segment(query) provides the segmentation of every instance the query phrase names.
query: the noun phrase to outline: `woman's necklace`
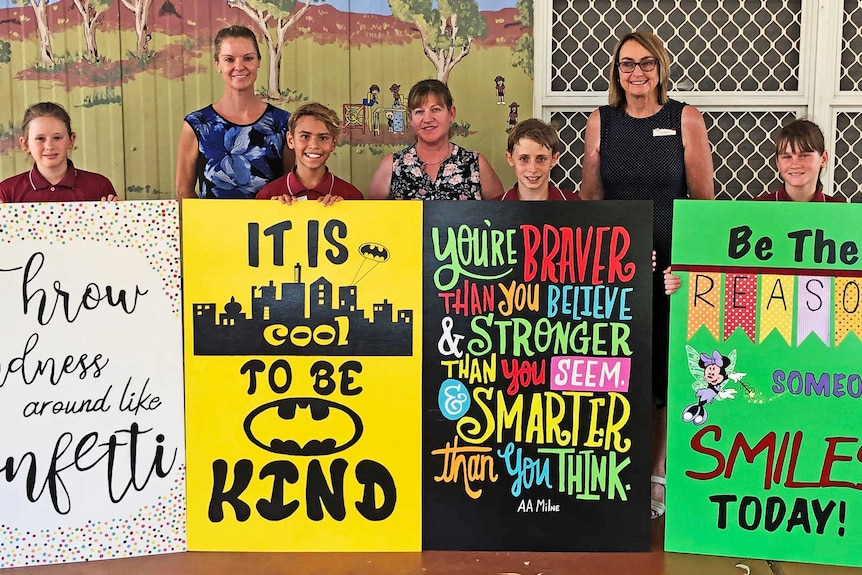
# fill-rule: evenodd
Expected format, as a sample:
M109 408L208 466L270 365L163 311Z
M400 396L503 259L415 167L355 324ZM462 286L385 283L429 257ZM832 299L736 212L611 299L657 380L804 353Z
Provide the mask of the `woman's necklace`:
M447 146L447 154L440 160L436 162L430 162L424 161L420 156L419 158L425 166L436 166L441 164L450 157L453 151L454 145L450 142ZM419 155L417 149L417 157Z

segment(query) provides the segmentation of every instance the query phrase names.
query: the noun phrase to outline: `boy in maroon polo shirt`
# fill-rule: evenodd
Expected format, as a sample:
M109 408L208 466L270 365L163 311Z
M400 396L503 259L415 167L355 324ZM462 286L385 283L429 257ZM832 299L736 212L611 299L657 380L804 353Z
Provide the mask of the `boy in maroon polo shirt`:
M264 186L256 195L256 199L277 199L288 205L298 200L315 200L327 206L343 199L363 199L363 195L356 187L332 174L326 166L326 161L335 149L341 128L340 119L336 112L319 103L310 103L299 107L290 117L287 138L288 146L296 153L296 166L287 174Z
M824 194L819 175L828 162L828 155L825 149L825 141L821 130L816 124L808 120L797 119L782 128L776 136L776 166L784 184L777 192L760 194L755 200L763 201L839 202L844 203L843 199Z
M820 177L821 170L828 164L828 154L825 149L825 140L821 130L815 123L804 119L797 119L783 127L776 136L776 166L784 185L775 192L762 194L754 198L757 201L781 201L846 203L843 199L824 193ZM664 272L665 292L669 295L674 293L681 285L681 280L668 267Z
M562 148L558 135L553 126L535 118L530 118L519 123L509 132L506 156L507 162L514 168L517 182L515 186L497 199L501 200L568 201L581 199L576 193L561 190L550 183L550 171L557 164Z
M75 134L72 130L70 117L63 107L51 102L42 102L29 107L25 112L22 124L22 136L19 140L21 147L33 157L34 165L30 170L0 182L0 202L12 203L29 202L100 201L112 201L118 199L110 181L101 174L76 169L67 154L74 146Z

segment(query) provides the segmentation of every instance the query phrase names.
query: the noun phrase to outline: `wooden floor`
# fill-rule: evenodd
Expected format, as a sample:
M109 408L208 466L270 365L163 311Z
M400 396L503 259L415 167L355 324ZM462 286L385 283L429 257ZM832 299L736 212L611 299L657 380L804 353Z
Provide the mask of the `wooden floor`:
M793 563L769 563L763 560L664 553L662 549L663 519L653 523L652 552L629 554L577 553L489 553L461 552L389 553L206 553L194 552L85 563L0 570L11 575L31 574L36 575L257 575L610 575L614 574L665 575L862 575L862 569L830 567Z

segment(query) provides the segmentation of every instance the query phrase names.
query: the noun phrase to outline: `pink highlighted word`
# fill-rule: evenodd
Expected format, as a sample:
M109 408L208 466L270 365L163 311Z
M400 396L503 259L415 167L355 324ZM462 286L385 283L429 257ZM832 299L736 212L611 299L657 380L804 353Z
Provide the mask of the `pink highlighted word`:
M558 356L551 359L551 369L550 386L551 390L603 391L628 392L630 373L630 358L570 356Z

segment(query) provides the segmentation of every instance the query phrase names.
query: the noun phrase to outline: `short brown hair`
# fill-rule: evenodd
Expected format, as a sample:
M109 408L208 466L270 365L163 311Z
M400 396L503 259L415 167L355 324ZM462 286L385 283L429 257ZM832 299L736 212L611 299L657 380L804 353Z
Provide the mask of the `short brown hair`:
M227 38L244 38L249 40L253 43L258 59L260 59L261 55L257 39L253 31L244 26L238 25L233 25L228 27L220 29L217 33L214 40L214 60L218 61L219 54L222 41Z
M775 138L775 143L776 155L782 154L788 146L792 151L801 152L815 152L822 155L825 151L825 140L821 129L812 121L805 119L796 119L779 130Z
M444 105L447 109L451 109L454 105L453 97L447 85L440 80L432 79L426 79L418 82L412 86L408 94L407 105L409 111L419 107L432 95L436 96Z
M290 116L288 125L290 133L294 135L296 126L300 119L304 117L311 117L319 120L324 123L331 137L337 138L342 128L341 119L335 111L322 104L315 102L311 102L303 105L296 109Z
M668 89L670 78L670 57L661 39L652 33L639 31L632 31L621 38L615 48L610 66L608 99L611 106L622 110L626 102L625 93L621 85L619 67L619 54L624 44L630 40L636 41L652 55L658 61L659 81L657 88L657 98L659 104L664 105L668 100Z
M412 86L408 94L407 103L408 114L412 114L413 110L420 107L427 101L430 96L434 96L445 106L447 110L451 111L454 106L454 101L451 93L447 85L441 81L436 79L426 79L418 82ZM453 136L455 132L454 126L450 125L448 135L449 139Z
M32 105L26 109L21 126L23 137L27 139L29 125L35 118L42 117L53 117L63 122L67 129L69 137L73 135L70 116L64 108L58 104L51 102L42 102Z
M522 121L515 125L508 135L507 150L510 154L514 151L514 146L522 139L530 139L550 150L554 154L560 153L564 150L557 131L553 125L535 118L531 118Z

